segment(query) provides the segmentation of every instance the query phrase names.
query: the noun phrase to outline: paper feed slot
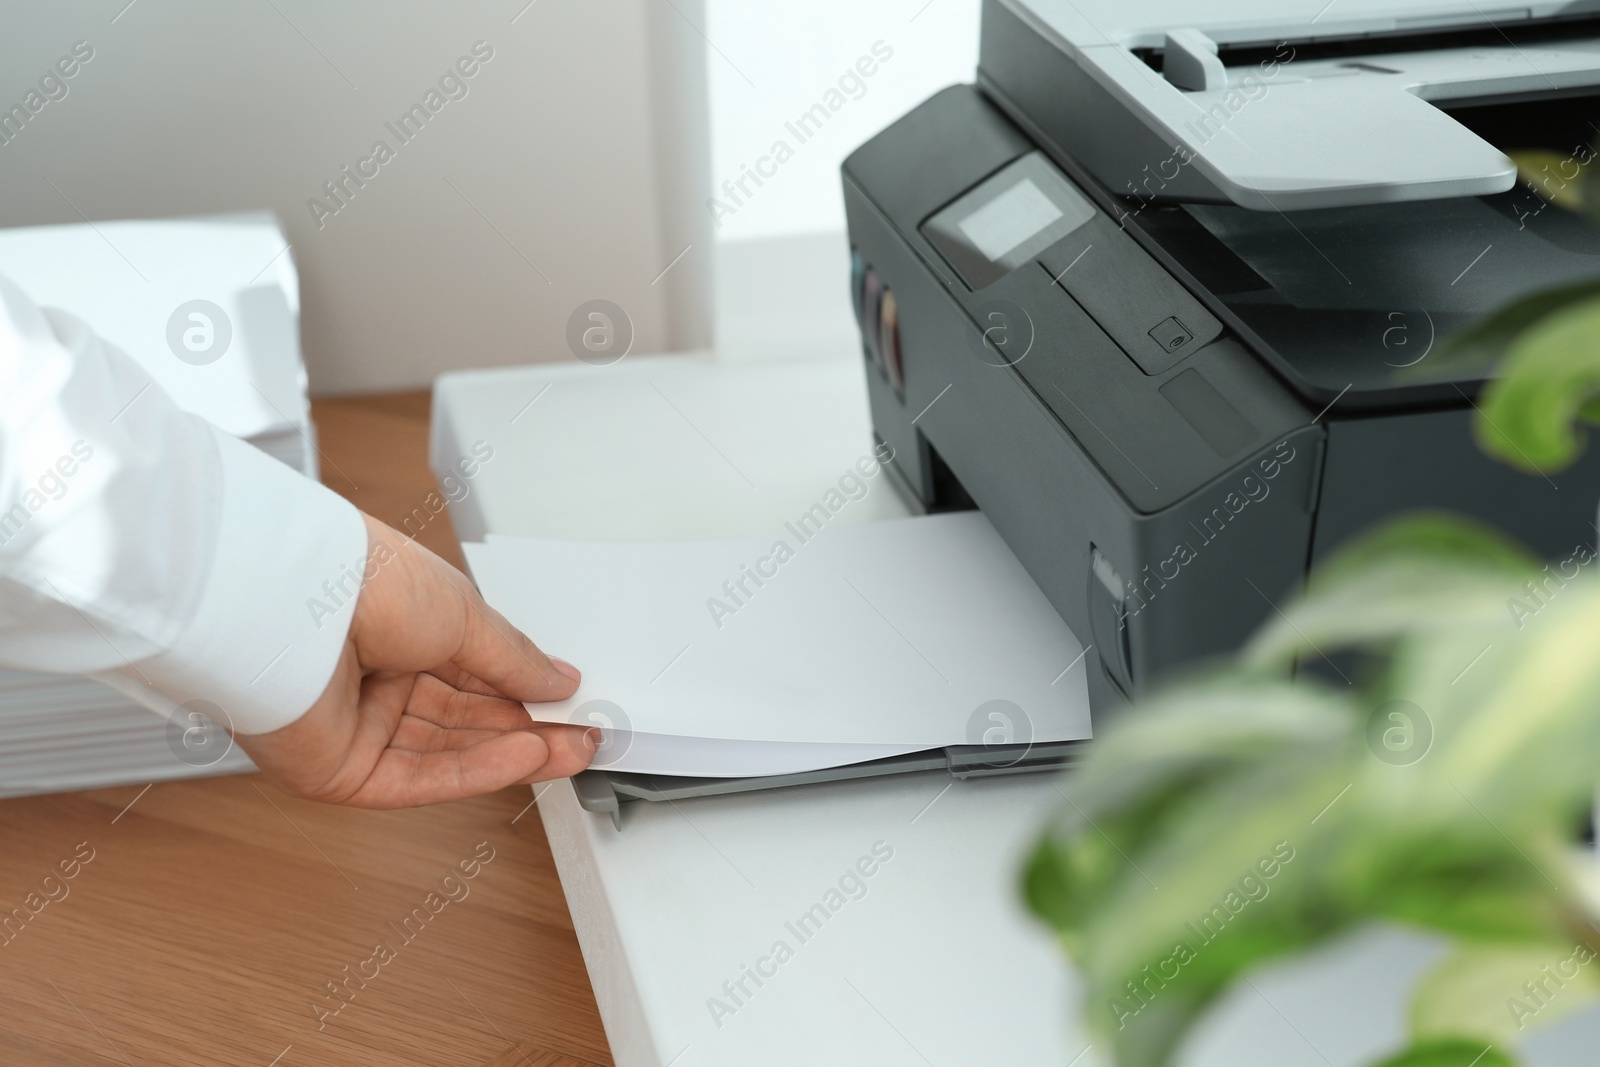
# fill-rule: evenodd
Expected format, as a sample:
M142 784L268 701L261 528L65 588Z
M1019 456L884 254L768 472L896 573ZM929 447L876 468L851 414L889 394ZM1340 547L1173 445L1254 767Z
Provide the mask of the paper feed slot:
M622 805L638 801L665 802L904 774L942 771L956 779L985 778L1063 769L1081 756L1088 741L986 746L953 746L852 765L791 774L749 778L708 778L634 774L589 769L572 778L579 804L586 810L610 816L617 830L622 829Z

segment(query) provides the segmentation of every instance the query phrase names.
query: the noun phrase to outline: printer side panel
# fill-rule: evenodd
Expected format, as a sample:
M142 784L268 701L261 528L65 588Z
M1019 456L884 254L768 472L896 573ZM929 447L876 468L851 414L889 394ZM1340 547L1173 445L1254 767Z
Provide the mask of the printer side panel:
M878 362L866 358L868 391L876 436L894 451L890 467L923 510L940 510L972 501L980 507L1075 634L1085 645L1092 643L1088 596L1091 540L1130 548L1135 538L1133 515L1016 372L977 359L979 331L958 305L928 277L929 268L904 243L857 188L846 183L845 198L851 241L898 297L900 341L905 354L903 397ZM1121 690L1107 680L1099 657L1091 652L1076 669L1089 671L1091 703L1097 714L1121 702Z
M931 251L908 239L864 190L892 199L900 215L919 221L952 198L953 192L976 184L997 168L1031 150L1033 145L967 87L953 87L943 91L877 135L846 161L843 173L847 226L853 250L854 300L863 335L863 356L868 365L869 396L876 435L894 450L893 469L923 509L951 505L950 499L935 499L936 464L920 431L934 414L916 415L937 398L941 405L951 396L938 397L948 378L934 385L935 369L920 364L907 377L885 348L922 351L945 344L965 346L974 326L949 295L963 284ZM894 295L894 322L886 327L881 311L883 289ZM938 167L921 165L929 157L938 157Z

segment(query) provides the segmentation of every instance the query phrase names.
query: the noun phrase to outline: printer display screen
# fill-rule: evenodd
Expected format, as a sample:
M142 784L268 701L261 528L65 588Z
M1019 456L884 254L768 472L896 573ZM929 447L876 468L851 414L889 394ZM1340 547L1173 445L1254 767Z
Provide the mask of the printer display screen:
M1002 168L927 219L921 230L972 290L984 289L1095 217L1095 208L1042 153L1033 152Z
M959 229L990 261L998 261L1062 216L1062 212L1029 178L1023 177L1003 193L973 211L957 223Z

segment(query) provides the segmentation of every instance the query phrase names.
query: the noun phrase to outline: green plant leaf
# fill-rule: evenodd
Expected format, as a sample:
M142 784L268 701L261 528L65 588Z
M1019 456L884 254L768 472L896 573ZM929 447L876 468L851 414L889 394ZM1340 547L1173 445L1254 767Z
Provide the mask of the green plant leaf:
M1536 1028L1548 1026L1600 1000L1600 986L1591 972L1595 954L1586 946L1551 941L1542 943L1501 946L1468 944L1460 947L1425 976L1412 995L1411 1026L1415 1039L1474 1036L1501 1048L1508 1048Z
M1476 438L1484 451L1519 469L1542 474L1567 467L1579 454L1583 441L1573 425L1600 394L1600 296L1569 304L1545 316L1512 339L1498 376L1483 395L1475 425Z
M1056 925L1071 949L1081 948L1076 935L1131 873L1127 853L1143 850L1208 784L1256 763L1273 764L1295 751L1336 749L1352 736L1352 721L1343 704L1327 693L1273 679L1224 676L1188 685L1165 696L1152 694L1136 713L1123 717L1097 738L1092 758L1058 781L1064 803L1027 868L1023 892L1032 909Z
M1545 200L1569 211L1581 212L1585 209L1588 171L1580 166L1575 177L1568 179L1559 174L1565 166L1573 161L1570 155L1542 149L1516 150L1508 153L1517 166L1519 179Z
M1418 365L1417 373L1424 374L1424 369L1459 369L1464 366L1493 365L1505 357L1512 343L1529 328L1556 312L1600 295L1600 279L1553 288L1516 299L1506 304L1487 317L1453 335L1437 348L1430 359Z
M1564 896L1552 893L1539 868L1531 865L1522 852L1464 804L1456 804L1457 821L1447 822L1418 818L1387 832L1370 818L1382 814L1369 797L1358 797L1366 810L1330 829L1328 844L1340 849L1338 880L1340 895L1354 913L1383 917L1486 944L1520 944L1565 934ZM1371 791L1371 782L1361 782L1358 787Z
M1394 1063L1467 1067L1512 1018L1504 998L1484 1009L1513 967L1490 966L1533 945L1561 948L1600 910L1600 878L1585 879L1569 856L1571 837L1592 796L1600 718L1600 580L1546 568L1498 533L1457 520L1422 514L1362 538L1319 569L1300 598L1252 644L1247 669L1218 672L1146 696L1098 737L1088 758L1058 784L1067 802L1032 856L1024 883L1028 901L1083 968L1090 1024L1122 1067L1163 1067L1201 1014L1251 966L1301 950L1376 917L1443 932L1491 960L1436 979L1441 992L1418 1006L1418 1043ZM1316 645L1376 647L1387 655L1386 669L1358 687L1332 689L1259 671ZM1414 718L1428 725L1430 743L1404 759L1388 746L1386 709L1395 698L1412 702ZM1513 613L1507 602L1532 580L1542 592L1536 613ZM1293 857L1269 878L1259 864L1280 849ZM1509 1063L1498 1040L1479 1065ZM1449 1008L1476 997L1477 1010Z
M1462 567L1514 575L1539 566L1536 555L1495 528L1455 514L1435 511L1416 511L1393 519L1346 545L1318 567L1307 586L1314 591L1347 581L1376 564L1402 560L1423 566Z
M1500 1049L1486 1046L1484 1042L1461 1038L1439 1038L1415 1043L1403 1052L1383 1060L1373 1067L1517 1067L1516 1062Z
M1192 684L1119 721L1098 739L1091 760L1060 781L1066 804L1029 862L1023 886L1030 906L1056 928L1063 944L1085 968L1091 1025L1116 1048L1121 1067L1153 1067L1164 1060L1189 1024L1242 968L1308 943L1322 933L1323 921L1303 922L1295 912L1277 914L1259 908L1244 921L1224 911L1216 926L1228 926L1227 937L1204 944L1185 924L1201 921L1231 893L1246 898L1238 883L1271 854L1289 824L1298 835L1339 787L1305 771L1314 754L1340 750L1352 743L1354 722L1339 697L1313 688L1235 676ZM1176 982L1148 975L1185 938L1200 952ZM1159 983L1162 992L1148 1003L1127 1001L1129 981ZM1300 787L1299 800L1287 802L1282 791L1292 784ZM1257 872L1248 886L1259 893L1264 880Z
M1448 730L1440 728L1438 750L1430 756L1430 770L1446 776L1450 787L1514 830L1529 832L1535 827L1566 830L1551 820L1572 818L1586 807L1594 784L1592 753L1600 743L1600 659L1594 651L1600 639L1600 586L1591 580L1572 584L1555 595L1525 629L1492 635L1506 647L1494 649L1502 657L1466 691L1436 698L1449 715Z
M1600 279L1551 289L1512 301L1485 319L1459 332L1437 347L1430 357L1413 370L1415 377L1426 378L1444 372L1457 373L1470 368L1492 369L1504 359L1515 341L1529 329L1554 313L1600 296Z
M1385 526L1342 549L1315 573L1304 595L1282 610L1245 648L1242 659L1251 670L1274 670L1306 654L1326 654L1348 647L1387 641L1427 628L1515 622L1504 605L1519 583L1537 572L1539 565L1531 554L1497 532L1459 518L1432 513L1420 513Z
M1153 793L1184 785L1196 788L1207 780L1268 759L1294 747L1334 745L1350 731L1345 705L1329 693L1273 678L1220 674L1147 695L1136 711L1118 719L1096 739L1093 757L1061 782L1072 809L1061 812L1068 832L1080 828L1084 820L1107 817Z

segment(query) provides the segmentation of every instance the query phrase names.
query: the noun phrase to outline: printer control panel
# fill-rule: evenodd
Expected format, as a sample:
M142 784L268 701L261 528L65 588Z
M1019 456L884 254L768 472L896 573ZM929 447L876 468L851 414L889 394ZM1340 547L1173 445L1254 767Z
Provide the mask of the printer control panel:
M1097 209L1038 151L1023 156L994 174L925 221L921 231L972 290L984 289L1095 218Z
M1039 256L1039 263L1056 285L1065 291L1147 376L1165 373L1223 335L1223 324L1116 224L1100 214L1091 223Z
M932 441L972 400L948 359L972 364L959 372L1019 379L1140 514L1156 514L1217 478L1248 454L1308 421L1311 413L1225 329L1221 321L1111 217L1050 157L970 87L956 87L934 97L851 156L844 164L853 249L854 296L867 361L893 403L893 414ZM890 442L899 453L912 443Z
M1162 374L1223 334L1222 323L1090 202L1041 151L1032 151L1001 168L924 221L920 231L972 292L981 292L1035 260L1048 272L1053 283L1066 291L1145 374ZM858 284L858 295L871 287Z

